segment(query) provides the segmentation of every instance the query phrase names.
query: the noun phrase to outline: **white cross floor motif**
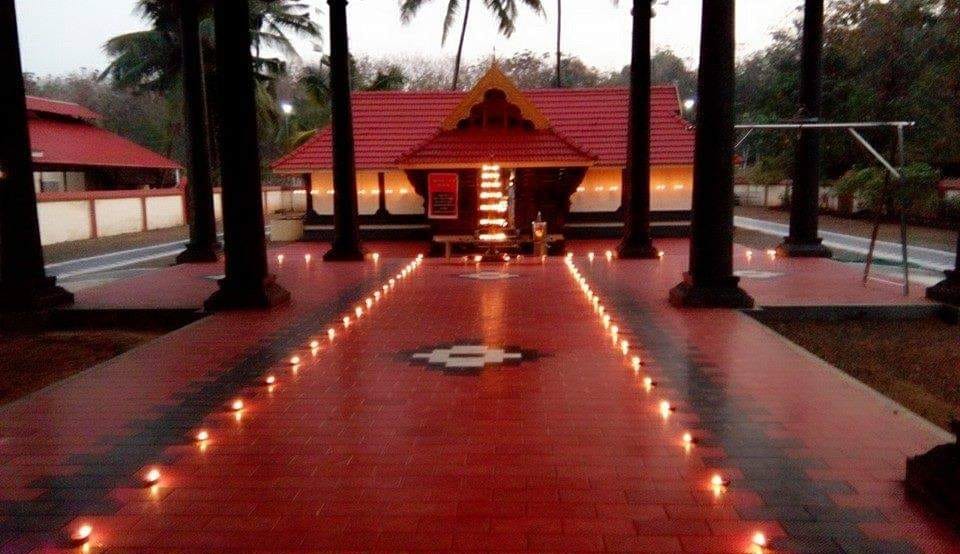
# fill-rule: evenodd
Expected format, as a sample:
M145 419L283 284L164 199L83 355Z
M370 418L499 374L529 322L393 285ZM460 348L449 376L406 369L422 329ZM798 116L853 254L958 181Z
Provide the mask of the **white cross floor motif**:
M522 360L522 354L518 352L507 352L500 348L492 348L482 345L457 345L450 348L438 348L430 352L418 353L413 354L413 360L424 361L431 365L443 366L447 369L481 369L488 365L496 365L508 362L518 362Z

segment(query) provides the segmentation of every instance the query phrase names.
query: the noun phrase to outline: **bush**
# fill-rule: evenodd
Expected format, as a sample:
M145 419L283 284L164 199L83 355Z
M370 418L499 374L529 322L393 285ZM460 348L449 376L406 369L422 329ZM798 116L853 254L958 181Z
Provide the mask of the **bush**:
M883 168L873 167L849 171L836 181L833 192L835 196L851 195L867 208L876 213L891 215L897 214L905 210L912 215L930 216L936 214L939 201L937 185L940 179L940 173L926 163L914 163L903 168L903 186Z

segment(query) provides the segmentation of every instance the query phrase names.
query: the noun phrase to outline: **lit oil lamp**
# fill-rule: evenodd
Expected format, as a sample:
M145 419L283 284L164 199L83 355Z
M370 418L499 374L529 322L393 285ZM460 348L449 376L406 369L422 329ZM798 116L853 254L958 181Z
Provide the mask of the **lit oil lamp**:
M72 545L77 546L82 546L87 544L92 534L93 530L92 526L88 524L81 524L72 531L70 533L69 538Z
M155 486L159 483L161 476L161 472L156 468L152 468L143 475L142 479L144 486L149 487Z

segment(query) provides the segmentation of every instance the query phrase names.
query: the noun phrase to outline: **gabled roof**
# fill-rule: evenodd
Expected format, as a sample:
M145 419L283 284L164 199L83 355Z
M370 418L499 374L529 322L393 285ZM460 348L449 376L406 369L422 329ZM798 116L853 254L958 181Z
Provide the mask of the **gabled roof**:
M537 167L561 165L570 166L581 166L594 165L596 158L557 135L554 131L548 129L517 132L498 130L442 131L420 146L398 158L397 165L401 167L444 167L475 166L487 163L502 163L517 167Z
M101 116L77 104L27 96L26 101L29 116L28 123L33 163L40 168L58 167L71 168L94 167L141 169L179 169L179 164L93 124Z
M399 167L402 157L424 145L441 131L445 120L464 102L467 93L446 91L420 92L358 92L353 94L354 133L357 169L385 170ZM621 167L626 164L627 124L629 92L628 88L603 88L599 89L543 89L522 91L522 96L548 120L550 130L574 148L594 158L596 166ZM651 164L656 165L689 165L693 164L694 134L690 124L681 117L679 96L675 86L656 86L651 88ZM325 127L298 148L273 163L274 171L295 173L332 168L330 127Z
M27 111L39 116L50 115L59 116L87 121L95 121L101 119L100 115L76 103L62 101L32 96L26 96L26 105Z
M493 65L469 92L465 94L459 103L446 117L441 124L441 130L450 131L456 129L459 122L468 117L472 107L482 102L485 93L490 90L495 89L502 91L505 95L507 101L518 107L523 117L531 123L535 129L540 130L548 129L550 125L548 118L532 103L500 69L497 65Z

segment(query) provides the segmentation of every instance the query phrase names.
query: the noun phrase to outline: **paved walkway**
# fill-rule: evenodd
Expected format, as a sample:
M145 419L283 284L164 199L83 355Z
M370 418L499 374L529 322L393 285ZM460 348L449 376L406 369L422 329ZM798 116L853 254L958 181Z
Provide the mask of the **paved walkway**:
M415 258L416 247L387 251L377 264L319 264L320 246L287 245L278 278L295 293L293 305L265 314L239 313L214 315L0 409L0 552L65 549L68 532L90 525L89 550L133 551L511 550L685 552L758 552L752 538L763 532L771 551L854 552L960 552L955 537L906 500L900 484L904 458L949 439L946 435L735 311L675 311L663 301L685 263L683 241L670 241L662 262L605 261L603 243L573 245L578 250L597 250L593 263L582 254L572 260L627 342L625 355L562 259L488 266L429 260L400 280L395 275ZM896 287L872 282L864 291L847 268L825 261L766 260L778 275L744 282L764 302L792 303L814 284L832 284L818 299L846 291L859 303L900 303ZM173 305L201 301L218 267L197 266L152 273L83 294L80 303L91 307L121 297L144 306L160 303L165 289L185 290ZM143 486L142 477L154 467L161 472L157 486ZM632 356L641 356L646 364L635 371Z

